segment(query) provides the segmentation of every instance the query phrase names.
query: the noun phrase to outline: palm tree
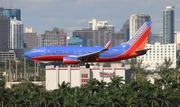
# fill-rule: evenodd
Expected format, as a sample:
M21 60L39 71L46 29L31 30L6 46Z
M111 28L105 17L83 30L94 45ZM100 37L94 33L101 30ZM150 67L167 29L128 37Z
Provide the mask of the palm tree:
M172 65L173 61L172 62L170 58L168 59L165 58L163 63L161 65L157 64L156 71L157 73L158 71L160 75L163 76L171 70L170 67Z
M75 87L71 89L71 91L66 92L66 96L64 100L65 101L69 100L68 101L68 104L66 101L66 106L70 106L71 107L71 106L76 107L80 107L78 106L82 105L83 98L84 96L82 92L82 89L81 91L79 87Z
M123 87L124 86L124 82L123 84L124 80L123 77L117 76L110 78L111 80L112 81L108 83L109 86L108 87L112 89L114 89L118 88L118 89Z
M5 94L4 96L5 92L5 81L4 80L0 80L0 94L1 98L0 96L1 106L3 107L4 106Z
M43 91L45 92L40 92L39 95L38 101L41 107L47 107L48 99L50 95L49 93L51 92L49 92Z
M149 106L154 107L160 107L160 103L159 105L160 99L158 97L158 91L156 91L150 96L149 96L148 100L149 98L148 104L149 102Z
M161 107L171 107L175 106L173 103L172 99L171 101L171 94L170 93L165 91L164 89L163 91L159 92L159 96L158 96L160 99L160 103Z
M103 90L107 88L107 83L102 80L98 82L98 92L105 91Z
M62 106L59 101L61 100L61 94L60 96L58 91L52 91L49 97L48 101L47 106L60 107Z
M87 80L89 81L87 83L84 87L84 88L87 93L91 93L93 96L94 92L98 92L99 88L98 90L98 85L99 81L98 80L94 78L94 79Z

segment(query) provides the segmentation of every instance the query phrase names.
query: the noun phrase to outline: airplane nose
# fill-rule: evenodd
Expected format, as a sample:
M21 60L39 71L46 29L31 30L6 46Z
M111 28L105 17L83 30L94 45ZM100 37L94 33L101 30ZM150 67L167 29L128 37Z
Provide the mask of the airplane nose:
M25 57L29 57L29 52L27 52L25 53L24 54Z

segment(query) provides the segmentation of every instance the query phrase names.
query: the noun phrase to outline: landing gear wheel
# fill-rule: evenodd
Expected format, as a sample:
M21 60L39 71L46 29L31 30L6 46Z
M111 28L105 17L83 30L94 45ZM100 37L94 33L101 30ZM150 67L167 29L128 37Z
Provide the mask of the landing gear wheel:
M84 65L87 67L85 68L90 68L90 65L88 64Z

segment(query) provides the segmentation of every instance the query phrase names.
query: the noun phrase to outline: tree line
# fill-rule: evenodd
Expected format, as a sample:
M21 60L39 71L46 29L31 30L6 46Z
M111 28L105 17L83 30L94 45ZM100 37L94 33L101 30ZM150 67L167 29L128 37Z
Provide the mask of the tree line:
M38 86L34 84L30 81L25 81L17 85L15 85L10 89L5 88L5 84L4 80L0 80L0 99L1 103L0 103L2 107L178 107L180 104L180 83L179 78L180 74L178 68L170 68L171 62L167 60L161 65L157 66L156 71L160 78L155 78L154 83L152 83L146 78L150 73L146 70L137 66L131 67L132 71L131 82L128 84L124 84L123 78L119 76L111 77L111 82L107 83L104 81L100 81L94 78L89 80L85 86L77 87L70 87L70 83L63 82L59 84L59 88L54 90L45 90L45 86ZM138 65L140 63L134 62L134 64Z

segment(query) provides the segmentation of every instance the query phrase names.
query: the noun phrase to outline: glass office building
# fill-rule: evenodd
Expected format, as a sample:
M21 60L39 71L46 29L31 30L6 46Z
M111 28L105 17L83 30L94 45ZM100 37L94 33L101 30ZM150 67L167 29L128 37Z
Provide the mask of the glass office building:
M68 41L68 46L87 46L87 40L81 37L81 36L77 36L75 37L71 37Z
M8 21L8 48L10 48L10 20L15 18L17 20L21 21L21 10L19 9L8 9L0 8L0 15L5 16L7 17Z
M0 15L6 16L8 19L9 21L11 17L12 18L16 17L17 20L21 21L21 10L19 9L6 9L0 8Z
M167 6L165 10L163 12L163 38L164 40L163 39L164 44L174 43L174 7L172 6Z

